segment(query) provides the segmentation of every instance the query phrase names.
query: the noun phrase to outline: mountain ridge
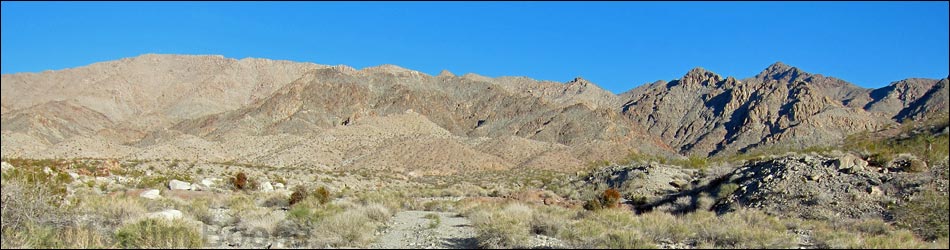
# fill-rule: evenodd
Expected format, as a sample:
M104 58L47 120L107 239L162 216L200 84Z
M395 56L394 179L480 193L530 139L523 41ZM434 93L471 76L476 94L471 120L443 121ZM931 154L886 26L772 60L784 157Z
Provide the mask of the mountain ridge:
M460 77L446 70L435 76L390 64L355 69L345 65L334 66L255 58L233 59L220 56L145 55L52 72L2 75L3 155L52 156L68 152L59 142L86 146L98 139L111 149L121 144L126 157L153 155L148 149L181 147L190 143L215 152L208 160L232 160L281 164L289 161L269 161L266 156L237 153L252 150L230 138L260 138L276 159L292 159L281 154L304 153L326 158L299 164L345 167L356 158L428 153L434 144L465 151L465 155L492 162L491 166L466 167L462 169L508 169L521 166L564 170L579 169L587 162L605 159L618 159L631 152L681 157L691 155L710 156L734 153L765 146L790 145L797 147L832 144L850 134L889 127L905 120L916 120L947 112L946 79L909 78L878 89L866 89L832 77L809 73L778 61L752 78L724 77L700 67L690 69L681 78L641 85L616 95L579 76L565 83L507 76L491 78L468 72ZM403 135L386 135L392 143L409 143L402 147L388 147L361 136L343 144L367 145L356 153L334 151L332 147L354 148L338 143L291 146L280 139L301 143L375 117L399 117L415 113L417 118L391 118L395 124L419 124L413 120L427 120L427 126L415 126L417 136L442 134L431 139L409 140ZM448 159L432 156L431 161L367 159L360 161L377 165L412 164L426 174ZM66 103L88 112L26 111L33 107ZM500 152L484 145L515 148L530 145L526 152ZM513 137L529 141L508 139L485 145L471 141ZM177 151L168 156L203 160ZM77 121L59 125L38 122L45 120ZM34 113L45 119L25 119L24 113ZM563 161L567 166L542 166ZM322 146L330 154L316 152Z

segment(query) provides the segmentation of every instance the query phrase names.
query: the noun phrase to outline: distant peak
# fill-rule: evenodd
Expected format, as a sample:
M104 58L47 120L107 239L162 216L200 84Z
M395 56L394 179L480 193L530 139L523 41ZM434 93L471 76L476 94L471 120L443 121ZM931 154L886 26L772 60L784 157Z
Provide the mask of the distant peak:
M696 79L698 80L710 78L722 78L719 75L709 71L701 67L696 67L688 71L686 75L684 75L683 79Z
M578 84L584 86L589 85L591 82L587 80L580 76L577 76L567 84Z
M491 81L491 78L473 73L467 73L462 76L462 78L463 78L471 80L480 81Z
M779 61L774 63L758 74L756 78L764 79L768 79L781 80L781 79L790 80L798 78L799 75L807 74L799 69L799 68L787 65Z
M443 69L438 75L438 76L443 77L456 77L456 75L448 70L447 69Z
M785 70L792 68L780 61L776 61L775 63L771 64L768 68L768 69Z
M368 67L361 69L361 71L374 72L382 72L393 73L409 71L409 70L396 65L390 64L383 64L383 65Z

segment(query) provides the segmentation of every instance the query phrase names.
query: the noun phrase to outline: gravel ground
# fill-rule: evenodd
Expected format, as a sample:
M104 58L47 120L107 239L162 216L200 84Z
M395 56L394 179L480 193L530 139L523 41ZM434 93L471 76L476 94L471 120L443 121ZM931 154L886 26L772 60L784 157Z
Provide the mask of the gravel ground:
M377 242L370 247L392 249L396 248L411 249L471 249L477 247L475 240L475 231L468 219L460 216L456 213L448 212L420 211L403 211L394 215L389 228L378 237ZM439 221L438 226L432 227L434 220L425 217L430 214L438 215Z

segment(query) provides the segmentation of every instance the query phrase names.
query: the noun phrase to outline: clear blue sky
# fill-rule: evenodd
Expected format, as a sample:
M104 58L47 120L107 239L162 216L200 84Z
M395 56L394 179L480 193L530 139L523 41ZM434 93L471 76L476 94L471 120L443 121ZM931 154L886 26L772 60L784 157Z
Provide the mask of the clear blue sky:
M153 3L127 2L2 2L2 64L2 73L31 72L69 68L148 53L199 54L218 54L234 58L256 57L310 62L333 65L344 64L359 68L383 64L394 64L435 75L444 68L460 75L470 72L488 76L520 76L565 82L579 75L617 94L644 83L678 78L697 65L718 73L742 78L752 76L778 60L809 72L838 77L864 87L875 88L908 77L943 78L948 76L948 29L948 2L521 2L157 2Z

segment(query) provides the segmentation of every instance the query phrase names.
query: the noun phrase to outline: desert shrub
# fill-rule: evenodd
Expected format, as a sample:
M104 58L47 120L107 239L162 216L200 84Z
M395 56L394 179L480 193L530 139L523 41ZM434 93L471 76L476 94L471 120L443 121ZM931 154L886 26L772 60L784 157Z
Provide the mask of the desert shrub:
M267 207L283 207L291 205L289 203L292 198L287 196L280 192L272 192L265 196L262 206Z
M697 224L700 239L713 244L718 248L724 247L747 248L789 248L795 246L796 242L795 236L787 233L787 229L785 224L777 218L768 215L760 211L749 209L741 209L719 217L712 223Z
M426 215L423 217L430 220L428 227L430 229L432 229L438 227L441 222L441 217L437 214L431 213Z
M287 214L287 219L299 224L307 226L310 226L330 216L344 211L344 208L331 204L322 204L315 198L311 196L296 204L291 207Z
M629 199L633 205L637 207L645 205L649 202L649 200L646 196L640 195L635 195L629 198Z
M690 218L678 217L669 213L653 211L636 216L631 224L635 228L637 228L643 232L643 236L656 242L667 241L682 241L690 237L693 230L691 222L709 222L708 217L716 218L714 214L710 216L708 215L713 213L703 211L690 214Z
M393 213L386 207L380 204L368 204L368 205L360 207L360 211L370 219L376 222L384 223L389 220Z
M64 216L65 211L59 206L59 201L60 197L52 193L49 187L36 182L31 183L18 179L10 179L4 178L0 192L0 216L2 216L0 227L3 233L12 230L22 230L28 225L48 225L55 224L60 225L64 223L67 216Z
M739 185L734 183L728 183L726 184L720 185L719 188L716 193L717 199L723 199L727 197L732 194L739 189Z
M191 201L187 206L183 206L183 211L194 216L198 220L206 224L212 225L213 221L213 216L210 209L212 208L213 199L209 198L198 198Z
M553 237L557 237L565 228L569 220L567 210L563 208L554 206L544 206L536 209L532 216L530 223L531 232L535 234L539 234Z
M361 247L366 245L372 240L373 234L376 228L376 224L363 213L355 210L348 210L337 214L332 215L321 220L313 231L312 235L315 245L323 248L327 245L334 247Z
M301 201L306 198L309 194L309 193L305 187L301 186L296 186L294 189L293 193L292 193L288 202L291 206Z
M586 212L577 217L580 220L569 224L560 234L560 238L570 243L571 246L578 248L652 248L656 247L653 243L636 225L635 215L631 212L614 209L606 209L594 212Z
M231 195L227 201L227 206L232 214L237 217L249 211L258 209L258 208L254 200L250 195L242 194L236 195Z
M913 197L913 199L901 205L891 209L897 226L909 229L928 240L932 240L943 237L947 237L950 232L948 225L950 206L950 202L946 193L941 193L930 190L925 191Z
M604 208L603 207L603 206L599 199L593 199L586 201L586 202L583 207L584 207L584 209L592 211L596 211Z
M239 190L245 190L246 187L247 189L248 179L247 175L243 172L239 172L236 176L232 177L231 180L233 187Z
M320 203L325 204L329 202L332 197L331 196L329 191L324 187L320 187L315 190L314 195L319 202L320 200Z
M477 233L476 240L479 247L495 249L500 248L524 248L530 237L530 228L529 224L532 217L532 212L531 208L525 205L517 203L507 204L503 209L492 209L492 207L482 207L469 214L469 218L471 219Z
M186 221L168 221L161 219L145 219L134 223L128 224L118 229L114 235L120 247L127 248L196 248L202 246L203 240L197 228L190 226Z
M60 232L60 237L67 248L79 248L83 249L112 247L112 239L106 235L103 234L98 230L88 227L71 227L66 228Z
M236 227L239 231L243 231L245 235L264 236L270 235L274 232L278 222L279 222L285 217L281 214L272 212L268 209L255 209L244 212L240 216Z
M106 227L113 228L117 227L128 221L139 217L147 213L147 209L140 199L136 197L109 197L90 194L83 197L78 206L78 211L92 215L92 219Z
M443 212L452 210L454 202L450 201L442 201L437 200L433 201L429 201L425 202L422 204L423 210L428 211L441 211Z
M611 188L604 191L601 196L602 201L604 205L605 206L609 208L615 208L619 206L619 202L621 197L621 194L615 189Z

